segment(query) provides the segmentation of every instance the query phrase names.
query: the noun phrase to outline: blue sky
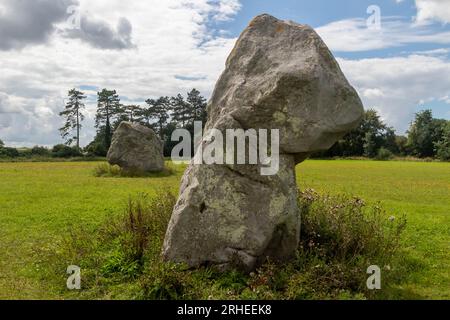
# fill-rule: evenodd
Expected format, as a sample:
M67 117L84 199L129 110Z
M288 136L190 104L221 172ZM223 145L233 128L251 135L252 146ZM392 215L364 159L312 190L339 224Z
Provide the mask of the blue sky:
M416 112L430 108L436 117L450 119L450 0L277 0L127 0L28 0L0 0L0 139L14 146L52 145L61 142L58 130L63 121L59 116L69 89L80 88L89 97L86 107L86 119L82 133L82 145L89 143L96 132L93 126L96 108L95 97L100 88L116 89L125 104L143 104L146 99L186 92L195 87L208 98L213 91L215 83L223 70L225 61L238 36L254 16L267 12L280 19L289 20L310 25L318 32L335 56L345 75L358 92L366 109L375 108L386 122L401 134L405 133ZM368 8L375 5L380 11L380 28L368 27L367 21L373 12L367 13ZM80 23L76 28L66 10L67 5L75 6Z
M414 4L410 1L405 1L401 3L397 3L393 0L376 1L372 0L343 0L337 1L331 0L280 0L276 1L264 0L242 0L242 8L236 16L235 20L228 23L227 29L231 31L234 35L238 35L252 17L261 13L267 13L282 19L295 21L300 23L304 23L316 28L331 22L344 19L359 17L367 17L366 11L369 6L374 4L380 6L383 15L390 16L406 16L410 18L416 14L416 10Z
M231 36L238 36L241 31L256 14L268 13L281 19L290 20L309 25L316 29L333 22L358 18L367 20L373 12L367 13L369 6L375 5L380 8L381 18L381 32L390 33L390 29L383 30L383 23L388 22L401 22L404 26L405 32L417 22L418 8L414 0L397 1L393 0L345 0L341 1L319 0L312 1L302 0L281 0L277 1L259 0L243 0L241 10L236 14L235 19L217 25L229 32ZM336 57L353 60L380 58L405 57L416 53L450 48L449 43L411 41L411 42L383 48L353 51L342 50L330 48ZM441 100L437 99L423 103L418 103L411 107L416 112L426 108L432 109L436 117L440 117L450 119L450 105ZM423 22L422 32L433 35L441 33L450 32L450 22L431 18ZM442 0L441 3L450 7L450 1ZM405 124L398 127L400 131L405 131ZM431 83L440 79L429 79Z
M246 25L251 18L262 12L266 12L281 19L290 20L310 25L314 28L318 28L329 23L336 21L355 18L361 18L366 19L371 15L367 13L368 6L376 5L380 8L382 20L393 17L405 22L411 22L417 13L417 9L413 0L405 0L399 3L394 0L385 0L381 1L367 0L343 0L337 1L331 0L317 0L313 1L303 0L281 0L277 1L261 0L244 0L242 10L238 13L234 22L229 23L224 27L237 37L240 32ZM432 43L414 43L393 48L365 51L354 53L350 53L339 51L334 52L336 56L354 58L381 57L397 55L422 50L430 50L439 48L443 45ZM438 22L433 24L433 28L434 32L450 31L450 24L446 25Z

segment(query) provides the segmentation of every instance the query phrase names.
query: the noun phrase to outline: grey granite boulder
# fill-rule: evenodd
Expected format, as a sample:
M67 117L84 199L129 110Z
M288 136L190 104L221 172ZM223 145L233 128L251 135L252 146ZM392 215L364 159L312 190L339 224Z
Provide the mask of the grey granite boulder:
M213 265L225 269L238 265L249 271L253 269L268 259L282 261L294 256L298 244L300 229L300 214L297 202L297 190L295 172L295 165L305 160L310 153L328 149L349 131L358 126L363 114L363 106L356 92L345 78L338 64L324 43L314 30L308 26L279 20L269 15L261 15L252 20L238 40L226 63L226 68L217 83L208 107L208 120L205 129L217 129L224 133L228 129L280 129L280 161L278 174L263 177L260 173L261 164L231 165L224 164L204 165L190 164L183 177L178 201L174 209L163 247L163 256L168 261L184 263L190 266Z
M115 130L110 148L107 155L108 162L113 165L118 165L125 170L133 170L147 172L161 172L164 168L163 144L159 138L152 129L138 124L125 121L120 123L119 127Z

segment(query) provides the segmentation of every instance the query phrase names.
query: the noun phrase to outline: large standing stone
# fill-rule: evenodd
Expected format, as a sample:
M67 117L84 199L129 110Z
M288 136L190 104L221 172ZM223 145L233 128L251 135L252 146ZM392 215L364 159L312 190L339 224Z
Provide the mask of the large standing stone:
M300 228L300 214L297 202L297 188L294 168L296 164L302 162L312 152L328 149L348 132L359 124L363 114L362 104L356 92L349 84L329 50L314 30L308 26L279 20L269 15L262 15L255 18L241 35L227 61L226 67L217 84L208 106L208 120L205 130L215 128L223 132L227 129L280 129L280 171L274 176L261 176L259 165L190 165L184 174L179 197L168 228L162 253L166 260L185 263L192 267L208 264L227 268L236 264L251 270L268 258L275 260L285 260L293 255L298 245Z
M115 130L110 148L107 155L107 158L110 164L118 165L125 170L135 170L149 172L158 172L164 170L163 144L159 138L152 129L138 124L124 121L120 123L119 127Z

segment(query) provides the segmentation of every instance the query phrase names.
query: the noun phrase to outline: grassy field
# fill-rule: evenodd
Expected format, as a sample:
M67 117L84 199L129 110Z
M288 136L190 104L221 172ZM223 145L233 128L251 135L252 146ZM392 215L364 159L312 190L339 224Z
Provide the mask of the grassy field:
M152 195L159 190L168 188L176 193L184 167L176 167L174 175L163 177L139 178L95 178L92 171L99 163L91 162L69 163L0 163L0 299L56 299L73 298L73 293L65 292L43 280L39 253L50 244L62 238L73 226L83 226L93 231L110 215L122 214L128 198L142 192ZM313 188L319 191L333 194L344 193L358 196L372 203L380 201L393 216L406 215L408 223L403 242L408 253L405 257L408 268L404 283L398 286L397 298L450 299L450 163L390 162L360 161L350 160L328 161L310 160L297 167L298 181L301 188Z

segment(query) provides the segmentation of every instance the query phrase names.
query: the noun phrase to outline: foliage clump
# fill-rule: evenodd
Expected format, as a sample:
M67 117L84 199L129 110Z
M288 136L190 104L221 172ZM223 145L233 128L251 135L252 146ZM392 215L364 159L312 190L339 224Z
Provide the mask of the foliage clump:
M222 273L211 267L189 269L184 266L162 262L160 253L165 234L176 198L169 192L163 192L154 197L143 195L129 200L124 214L112 217L95 230L76 230L55 249L58 253L48 265L61 269L71 264L80 265L83 273L83 289L76 297L91 298L158 299L358 299L377 298L376 294L366 289L367 268L373 264L382 267L384 289L379 295L388 295L389 287L401 280L398 276L395 257L401 250L401 235L406 223L404 218L389 216L378 204L368 205L362 200L355 197L322 195L310 189L299 193L299 204L302 214L302 229L297 256L293 261L284 264L268 261L254 272L248 274L235 270Z
M384 161L391 160L394 156L392 152L387 149L383 147L382 147L378 150L377 155L375 158L377 160Z
M167 162L164 169L162 172L150 172L134 169L124 169L117 165L112 165L108 163L102 163L94 168L94 176L99 177L125 177L129 178L150 177L165 177L174 174L173 168Z
M336 294L342 291L357 293L362 293L366 291L367 268L372 265L377 265L385 271L385 283L389 276L389 271L395 256L399 251L401 242L401 235L406 226L406 218L389 216L379 204L369 206L361 199L355 197L322 195L310 189L300 193L299 201L302 213L302 223L301 242L299 250L299 259L300 265L309 277L305 276L313 287Z

